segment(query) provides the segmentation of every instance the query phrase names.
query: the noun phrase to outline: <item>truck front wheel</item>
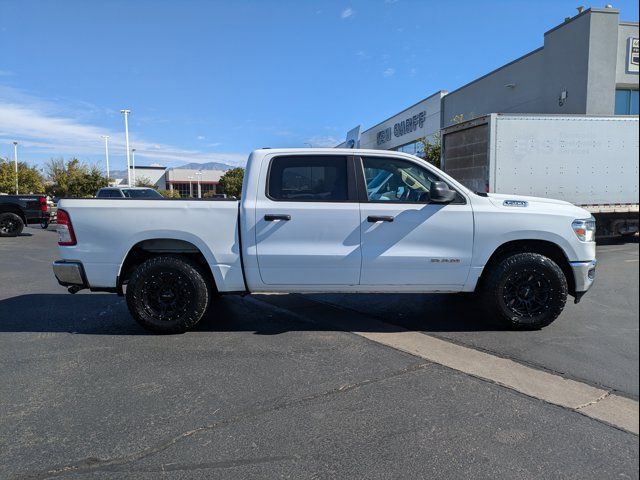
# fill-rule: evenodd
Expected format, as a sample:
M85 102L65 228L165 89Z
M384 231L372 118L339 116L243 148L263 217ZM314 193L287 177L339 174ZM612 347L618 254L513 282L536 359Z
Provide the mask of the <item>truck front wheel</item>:
M481 286L481 297L488 314L511 328L529 330L539 329L552 323L561 313L565 305L568 293L567 281L560 267L552 260L542 255L534 253L516 253L502 259L489 271Z
M145 328L155 333L166 334L183 333L197 324L205 314L211 300L211 289L208 279L201 266L185 257L162 255L146 260L135 269L128 282L126 292L127 305L131 314L137 322Z

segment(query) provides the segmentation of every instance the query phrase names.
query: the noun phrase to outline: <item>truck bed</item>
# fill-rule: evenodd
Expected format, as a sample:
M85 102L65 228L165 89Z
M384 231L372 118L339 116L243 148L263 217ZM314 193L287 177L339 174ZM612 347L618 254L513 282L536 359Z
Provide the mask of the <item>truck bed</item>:
M62 199L57 207L69 213L78 245L60 248L61 255L64 260L82 261L88 282L94 288L115 288L120 266L131 248L143 240L168 238L177 239L193 244L202 252L218 284L230 291L245 289L240 258L238 224L238 201L226 199L204 200L146 200L105 198L101 199Z

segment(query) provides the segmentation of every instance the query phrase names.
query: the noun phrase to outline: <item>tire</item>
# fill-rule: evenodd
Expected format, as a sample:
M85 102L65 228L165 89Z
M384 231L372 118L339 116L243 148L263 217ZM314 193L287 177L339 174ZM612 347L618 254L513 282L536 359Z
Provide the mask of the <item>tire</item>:
M487 314L509 328L521 330L536 330L551 324L562 312L566 303L568 288L566 277L559 266L549 258L535 253L517 253L502 259L488 272L481 287L480 295L482 304Z
M183 333L196 325L205 315L211 300L211 288L209 279L200 265L185 257L164 255L148 259L136 268L129 280L126 291L127 305L131 314L137 322L147 330L160 334L168 334Z
M43 219L45 220L42 220L40 225L42 229L47 229L49 225L49 220L47 219Z
M15 237L19 235L22 231L24 227L24 223L22 219L19 215L9 212L4 213L0 213L0 237Z

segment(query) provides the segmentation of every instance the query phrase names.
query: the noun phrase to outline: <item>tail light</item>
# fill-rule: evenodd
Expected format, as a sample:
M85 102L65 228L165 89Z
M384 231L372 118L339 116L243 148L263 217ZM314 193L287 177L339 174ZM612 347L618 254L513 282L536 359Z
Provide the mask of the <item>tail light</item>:
M77 244L76 239L72 224L68 212L59 209L57 212L57 225L58 241L58 245L63 246L72 246Z
M489 184L486 184L485 192L488 193L490 193L490 188Z
M40 197L39 200L40 204L40 208L41 212L46 213L47 211L47 202L46 197Z

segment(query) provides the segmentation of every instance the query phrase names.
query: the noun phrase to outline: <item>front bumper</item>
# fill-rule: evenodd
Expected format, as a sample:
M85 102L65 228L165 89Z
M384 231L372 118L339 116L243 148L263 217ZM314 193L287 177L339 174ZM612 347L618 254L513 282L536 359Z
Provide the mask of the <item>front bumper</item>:
M53 262L52 266L54 274L59 284L66 287L77 287L79 289L88 287L82 264L80 262L66 261L60 260Z
M575 283L575 303L578 303L591 287L595 281L597 261L595 259L591 261L575 262L570 263L573 272Z

